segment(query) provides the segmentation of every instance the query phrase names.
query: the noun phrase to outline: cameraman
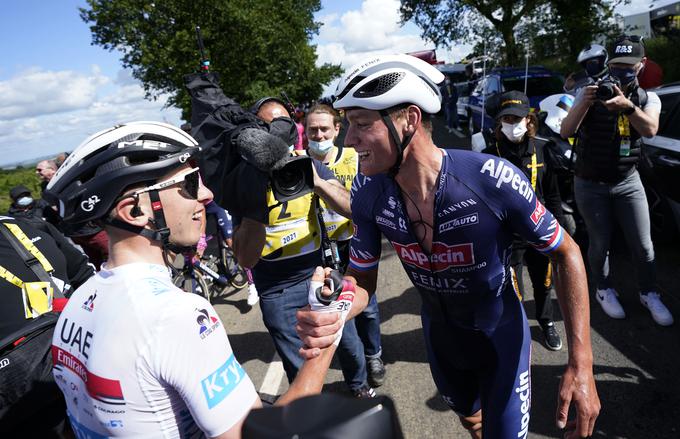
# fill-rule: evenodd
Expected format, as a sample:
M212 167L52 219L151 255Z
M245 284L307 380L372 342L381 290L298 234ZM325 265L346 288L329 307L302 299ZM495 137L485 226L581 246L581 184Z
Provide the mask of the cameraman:
M617 298L610 276L608 258L611 244L613 219L618 221L637 261L639 282L640 301L650 312L657 324L667 326L673 324L673 317L661 300L656 288L655 256L651 238L648 205L637 167L640 154L640 138L657 135L661 103L656 93L644 91L638 84L637 76L644 67L646 59L641 37L623 35L616 40L611 51L613 58L609 60L609 75L594 85L585 86L579 93L571 110L562 122L560 133L565 139L577 133L574 191L577 203L587 226L590 239L588 258L596 288L596 297L608 317L619 319L625 318L625 313ZM612 97L603 99L610 88Z
M313 160L314 192L283 203L276 201L270 188L267 192L268 221L266 225L251 219L234 217L234 249L237 259L242 266L252 269L255 284L260 296L260 304L264 323L282 360L289 382L294 379L303 361L298 352L303 343L295 333L296 311L308 303L309 278L321 260L321 241L319 225L312 201L314 193L323 199L330 208L346 217L350 217L349 192L336 178L332 171L317 160ZM346 382L356 397L374 397L376 392L367 384L367 373L363 347L357 333L353 319L345 325L339 347L339 356ZM261 119L268 123L280 118L289 118L290 114L282 102L275 98L263 98L256 103L252 110ZM292 138L288 145L292 145L296 142Z

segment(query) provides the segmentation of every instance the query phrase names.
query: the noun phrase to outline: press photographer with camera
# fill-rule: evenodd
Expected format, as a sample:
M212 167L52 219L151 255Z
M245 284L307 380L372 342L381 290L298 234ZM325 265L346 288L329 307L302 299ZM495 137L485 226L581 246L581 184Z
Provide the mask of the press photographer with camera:
M609 317L617 319L625 318L625 312L619 302L610 275L608 257L611 246L613 220L618 222L637 262L640 301L649 311L657 324L667 326L673 324L673 318L656 291L656 273L654 249L651 239L648 205L637 167L640 155L641 137L654 137L658 128L661 103L657 95L639 88L637 76L644 67L646 59L642 37L623 35L616 40L610 49L609 73L595 84L583 87L577 96L573 106L562 122L560 134L564 138L577 135L574 190L577 204L586 224L589 236L588 257L598 302Z
M336 178L332 171L320 161L312 159L313 181L313 191L281 202L274 194L274 182L267 191L268 217L264 223L247 218L234 218L234 247L237 259L244 267L252 267L254 281L260 296L260 305L264 323L282 360L289 382L294 379L303 361L297 352L303 345L295 331L296 311L307 304L310 275L321 261L321 232L313 201L315 194L340 215L350 216L349 192ZM346 383L356 397L371 397L376 394L368 384L364 348L357 334L355 323L353 319L346 323L339 344L338 354ZM269 124L278 119L290 119L290 115L284 103L276 98L268 97L259 100L251 110L260 119ZM288 145L295 145L293 140Z

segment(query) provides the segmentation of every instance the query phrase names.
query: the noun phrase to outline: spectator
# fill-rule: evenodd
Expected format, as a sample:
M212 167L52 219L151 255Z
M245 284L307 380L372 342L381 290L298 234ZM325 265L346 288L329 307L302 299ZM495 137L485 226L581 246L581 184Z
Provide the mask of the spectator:
M322 262L319 224L313 212L312 193L283 203L277 203L270 188L267 193L267 202L270 210L267 225L245 218L234 217L234 249L236 258L243 267L252 268L255 284L260 297L260 306L264 323L282 360L289 382L292 382L302 364L302 359L298 353L303 344L295 331L296 311L308 303L309 278L314 268ZM347 385L356 397L374 397L376 392L368 385L364 349L357 333L355 324L352 320L345 327L339 346L339 357ZM349 193L326 166L314 160L314 192L337 212L349 217ZM268 98L258 102L253 109L259 118L268 123L279 117L289 117L287 110L279 100Z
M487 110L496 119L495 144L482 152L506 159L523 171L530 182L537 197L559 222L563 224L561 201L555 173L551 169L547 160L545 151L548 140L536 136L538 120L535 114L529 112L530 108L529 99L523 92L510 91L500 95L495 99L489 101ZM561 350L562 342L553 322L551 265L547 256L537 251L525 240L517 239L513 242L510 260L514 283L522 298L526 297L523 280L523 263L526 262L533 289L535 304L535 317L541 329L546 347L551 350Z
M309 140L308 154L321 162L334 172L335 176L349 191L353 180L359 172L358 156L353 147L335 146L335 142L340 131L341 119L337 111L327 105L317 104L308 111L306 122L306 134ZM373 295L365 309L354 318L359 336L364 346L368 372L369 383L374 387L378 387L384 383L385 375L385 368L381 357L382 353L380 337L380 319L377 296ZM342 273L346 271L349 261L350 243L353 233L353 225L350 219L346 218L329 208L325 202L321 202L324 221L329 239L336 241L342 266Z
M36 173L40 181L41 186L43 191L47 185L54 175L58 167L54 160L43 160L36 165Z
M454 83L452 85L450 78L447 76L443 84L440 89L442 94L442 103L445 111L447 127L448 131L451 132L455 129L460 129L459 125L457 105L458 99L458 91Z

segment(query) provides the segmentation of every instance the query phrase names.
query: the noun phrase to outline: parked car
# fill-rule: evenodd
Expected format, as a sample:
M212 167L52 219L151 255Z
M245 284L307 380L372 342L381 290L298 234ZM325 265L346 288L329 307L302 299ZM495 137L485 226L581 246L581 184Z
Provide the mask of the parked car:
M540 66L529 67L526 73L524 68L509 67L491 69L488 74L477 81L473 90L470 94L467 106L469 134L479 132L483 126L485 130L492 130L494 121L483 109L487 100L494 94L514 90L524 92L526 83L526 93L529 98L532 109L538 109L540 101L546 97L554 94L563 93L564 78L560 74Z
M639 170L648 198L653 231L655 236L666 241L680 236L680 81L653 90L660 98L662 105L657 135L651 138L642 138L643 142Z

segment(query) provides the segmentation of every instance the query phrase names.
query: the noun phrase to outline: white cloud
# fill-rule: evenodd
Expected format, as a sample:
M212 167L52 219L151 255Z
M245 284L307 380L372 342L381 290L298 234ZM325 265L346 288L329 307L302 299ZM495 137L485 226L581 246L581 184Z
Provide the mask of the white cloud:
M9 120L25 117L64 112L88 107L94 100L97 88L110 82L109 78L102 75L99 68L94 66L89 76L71 71L49 71L34 69L22 72L8 80L0 82L0 94L3 98L0 102L0 119Z
M335 14L328 14L317 18L321 25L316 52L318 57L317 61L319 65L326 63L341 64L343 68L347 68L368 56L380 54L401 53L432 49L434 44L421 38L415 26L400 26L399 0L364 0L359 9L347 11L341 15ZM471 45L455 45L451 50L437 49L438 58L447 62L458 61L470 51ZM322 95L329 95L333 93L338 81L336 80L326 86Z
M137 81L131 81L126 73L119 73L116 78L105 76L96 65L88 76L70 71L47 71L35 69L0 83L0 126L0 166L63 151L71 151L90 135L118 123L140 120L160 120L176 125L180 123L180 110L172 108L162 109L168 97L163 95L156 101L144 100L144 90Z

